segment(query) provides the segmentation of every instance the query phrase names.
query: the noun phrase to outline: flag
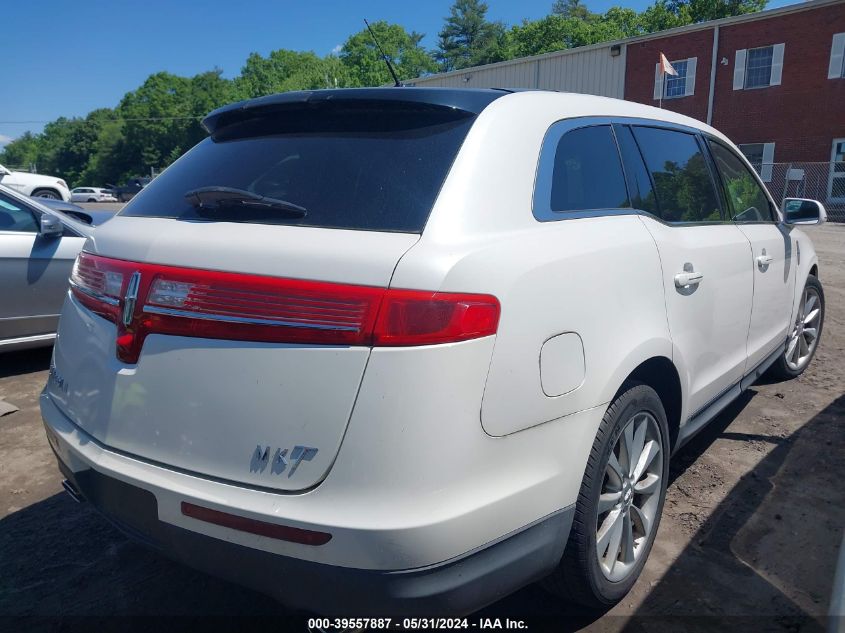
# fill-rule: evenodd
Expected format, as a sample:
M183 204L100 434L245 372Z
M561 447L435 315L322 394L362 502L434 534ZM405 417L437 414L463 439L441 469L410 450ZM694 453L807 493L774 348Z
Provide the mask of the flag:
M660 55L659 62L661 70L664 75L666 74L676 76L678 75L677 71L674 68L663 53L661 51Z

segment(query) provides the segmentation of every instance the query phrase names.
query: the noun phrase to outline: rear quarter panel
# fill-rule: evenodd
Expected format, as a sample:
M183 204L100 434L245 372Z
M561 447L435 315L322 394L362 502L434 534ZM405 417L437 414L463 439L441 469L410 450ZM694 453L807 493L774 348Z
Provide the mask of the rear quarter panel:
M571 116L618 115L618 101L548 93L521 93L500 98L482 113L469 134L438 199L421 240L400 261L391 284L395 287L438 289L443 291L489 293L498 297L503 308L481 406L481 422L488 435L502 436L609 402L626 377L638 364L653 356L673 357L667 324L660 261L653 239L636 216L595 217L540 223L531 214L538 157L546 131L555 121ZM540 353L543 343L558 334L576 332L583 342L584 356L571 362L584 362L583 384L558 396L545 395L541 382ZM631 116L643 115L633 103Z

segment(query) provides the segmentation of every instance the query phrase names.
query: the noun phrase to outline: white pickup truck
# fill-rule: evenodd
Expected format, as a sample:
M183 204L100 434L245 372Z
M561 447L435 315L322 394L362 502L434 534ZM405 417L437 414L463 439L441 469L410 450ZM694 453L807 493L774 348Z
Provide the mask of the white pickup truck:
M27 196L38 197L69 201L71 196L68 186L64 180L53 176L11 170L0 164L0 183Z

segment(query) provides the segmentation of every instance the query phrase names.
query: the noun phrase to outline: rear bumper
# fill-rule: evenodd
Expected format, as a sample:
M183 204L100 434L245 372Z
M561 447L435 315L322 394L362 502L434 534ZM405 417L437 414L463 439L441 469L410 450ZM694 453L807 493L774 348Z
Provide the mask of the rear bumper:
M128 461L140 466L144 463L98 446L78 428L71 434L65 426L71 423L42 399L47 435L62 471L78 493L130 537L182 563L272 596L290 607L328 615L456 615L470 613L509 594L549 573L560 560L573 518L574 506L569 506L463 554L429 565L405 569L362 569L270 551L262 541L252 547L236 542L238 534L231 530L214 536L178 524L162 519L162 508L173 494L185 499L196 500L193 496L159 488L155 482L131 476ZM373 534L361 532L357 538L369 548L374 547ZM425 543L425 534L436 533L440 525L427 526L416 542ZM223 503L230 485L220 485L218 503ZM321 547L307 547L312 558L319 558ZM385 547L391 547L389 530L382 535ZM165 470L156 466L143 464L143 468ZM122 461L127 468L113 467Z
M345 568L277 555L206 536L157 520L155 495L147 491L103 475L92 469L73 473L59 459L59 467L81 495L127 535L182 563L270 595L289 606L320 614L372 616L413 614L418 615L454 615L470 613L505 596L548 573L560 557L572 519L572 509L563 510L503 539L457 559L419 569L388 571Z

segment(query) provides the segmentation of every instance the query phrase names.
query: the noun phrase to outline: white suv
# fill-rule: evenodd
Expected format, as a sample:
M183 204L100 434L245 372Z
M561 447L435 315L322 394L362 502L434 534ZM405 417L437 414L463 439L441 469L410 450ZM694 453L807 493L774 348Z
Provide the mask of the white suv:
M87 202L91 203L98 202L116 202L117 198L112 194L111 190L94 187L77 187L70 191L71 202Z
M52 176L12 170L0 165L0 183L27 196L61 200L68 202L71 198L68 186L64 180Z
M91 238L77 261L41 406L48 436L73 496L86 498L130 534L191 565L254 587L300 609L342 613L467 613L545 576L547 587L594 608L615 603L630 589L647 559L661 516L671 455L769 367L791 377L807 368L821 335L824 301L813 244L794 224L823 221L824 210L816 201L790 201L785 219L746 160L723 134L692 119L642 105L576 94L411 88L286 93L221 108L203 122L211 135L165 171Z

